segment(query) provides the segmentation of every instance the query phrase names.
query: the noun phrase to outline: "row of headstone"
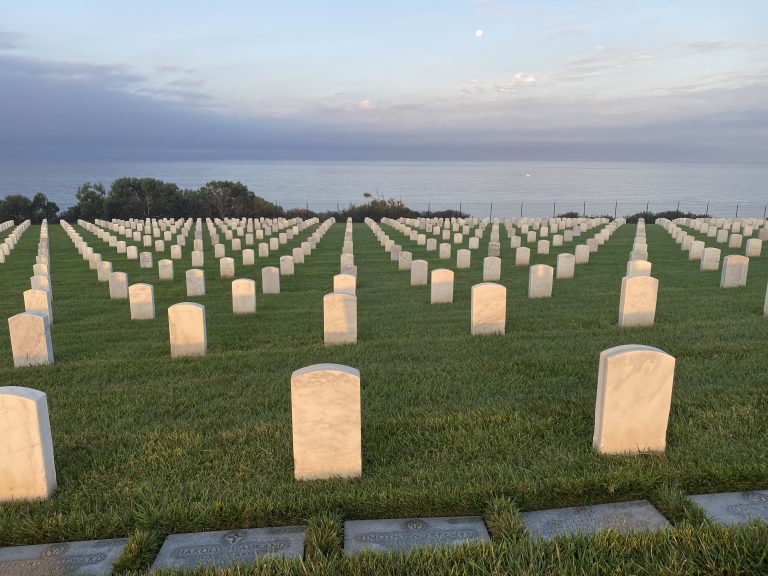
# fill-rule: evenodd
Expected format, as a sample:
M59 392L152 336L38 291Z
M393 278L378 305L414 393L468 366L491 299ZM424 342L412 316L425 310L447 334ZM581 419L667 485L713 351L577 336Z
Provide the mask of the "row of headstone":
M226 247L222 242L215 228L217 227L224 235L224 239L230 242L230 247L233 252L241 251L244 242L246 246L254 245L259 240L267 240L267 242L259 242L257 248L259 257L268 257L270 253L279 250L281 246L286 244L302 231L320 221L315 217L305 221L299 218L295 218L287 220L282 218L256 223L249 230L249 224L242 221L214 222L207 222L210 239L214 247L214 257L219 258L225 257ZM242 256L246 261L251 259L256 253L249 253ZM274 233L276 237L270 237Z
M333 292L325 295L323 299L324 340L325 346L331 346L343 344L355 344L357 340L357 266L355 265L354 254L353 226L352 219L348 218L346 222L340 259L340 273L333 276Z
M602 351L599 364L593 447L603 454L664 452L674 376L675 359L661 350L641 345L625 345ZM334 364L319 364L296 370L291 377L291 398L294 474L298 480L361 476L362 468L360 371L350 367ZM28 388L2 387L0 393L3 432L0 436L0 501L49 497L57 485L46 395ZM173 357L205 355L205 307L199 304L181 303L168 308ZM497 315L473 309L473 321ZM479 330L498 331L499 326L476 323ZM477 291L483 291L487 285L480 284ZM496 290L505 288L496 284Z
M682 250L689 250L689 260L694 260L701 254L700 271L718 270L720 262L720 249L708 247L701 248L701 244L694 246L698 242L693 237L683 230L674 222L662 218L658 222L673 238L680 245ZM746 286L748 275L749 257L735 254L731 254L723 258L720 284L720 288L734 288ZM752 238L758 243L762 244L762 240ZM759 255L760 251L755 252Z
M710 238L714 238L715 242L728 245L729 248L741 248L746 240L745 257L760 257L763 240L768 240L768 228L766 228L766 220L750 218L745 219L701 218L694 219L688 218L678 218L673 221L675 224L685 226ZM757 238L751 238L755 232L759 233Z
M381 223L391 225L420 246L425 246L428 251L438 251L439 258L446 260L451 258L451 244L446 242L437 245L439 240L451 240L450 225L453 230L453 245L461 245L465 236L469 235L476 224L474 235L469 238L468 250L459 250L457 257L457 268L467 268L470 264L470 251L479 248L479 241L483 237L485 229L488 225L489 219L481 221L474 219L466 221L462 219L450 223L446 220L443 228L431 221L422 219L401 219L396 221L384 217ZM518 236L515 225L519 225L527 243L536 243L537 254L549 254L550 246L559 247L579 236L582 232L607 223L608 219L575 219L554 218L547 220L519 219L514 222L506 218L504 222L511 248L518 248L522 246L523 238ZM499 221L497 217L491 227L491 232L488 248L488 256L500 256ZM421 234L409 226L415 226L425 230L427 234ZM564 229L562 234L556 234L564 227L573 226L572 230ZM520 261L522 266L525 251L521 251ZM437 238L426 238L431 233ZM551 240L547 238L552 234ZM530 259L530 247L528 253Z
M601 352L598 375L593 448L604 454L656 453L665 451L668 421L671 405L675 359L659 349L640 345L622 345ZM291 388L294 457L294 473L297 480L339 477L354 477L362 475L361 432L360 372L351 367L333 364L321 364L307 367L292 373ZM504 286L480 284L472 291L478 294L472 317L477 333L497 333L503 330L503 315L498 313L499 306L482 307L480 292L504 291Z
M109 282L110 299L129 299L132 320L147 320L155 318L154 289L151 284L135 284L129 286L127 274L122 272L111 272L111 264L108 269L104 265L102 269ZM256 313L255 282L246 279L232 281L232 305L234 314ZM280 268L267 267L262 270L262 289L265 294L280 293L280 275L293 275L293 256L281 257ZM193 268L186 272L186 286L188 296L205 296L205 280L203 270ZM308 256L335 220L330 218L312 235L309 242L303 244L301 263L305 249ZM159 280L173 280L173 261L168 259L159 261ZM225 278L234 277L234 259L224 257L220 261L220 277ZM201 343L206 342L205 321L192 323L195 341ZM69 226L70 235L78 246L82 246L79 235ZM184 356L183 347L174 353L174 339L172 334L172 356ZM205 355L206 346L201 344L192 355ZM188 316L199 317L199 313L181 315L182 319ZM204 320L204 306L201 314Z
M675 241L680 246L681 250L688 252L688 259L691 261L700 261L699 268L702 271L716 271L720 269L721 249L714 247L707 247L704 241L698 240L693 236L684 231L673 221L661 218L656 221Z
M621 286L618 322L619 327L640 327L653 326L654 323L658 292L658 279L651 277L652 264L648 261L648 249L644 219L640 217L636 229L635 236L627 265L626 274L622 279Z
M708 237L714 238L716 243L727 244L728 248L735 249L744 247L744 256L751 258L761 256L763 240L768 240L768 229L765 229L765 220L748 219L737 221L718 220L721 224L707 222L711 219L698 219L680 218L672 221L675 225L685 226ZM758 238L750 238L754 232L758 232ZM690 259L695 260L700 259L692 256ZM688 247L680 245L684 250ZM694 243L703 241L696 241L694 236ZM744 227L742 232L742 223Z
M391 253L393 262L397 258L399 262L399 269L404 270L410 269L412 256L410 252L401 253L401 247L393 242L378 225L371 227L372 221L366 222L387 251ZM457 255L457 269L469 268L471 264L471 250L477 248L479 240L482 236L483 228L481 225L476 232L475 243L470 242L470 249L459 249ZM521 246L513 237L511 245L516 248L515 266L524 267L530 265L531 248ZM488 246L488 256L499 258L500 250L498 224L493 224L491 234L491 240ZM573 266L570 257L564 256L558 260L559 278L568 278L573 277ZM588 263L589 246L584 245L576 248L575 260L573 263ZM399 222L384 218L381 222L394 226L402 233L408 235L412 239L417 232L409 229ZM617 227L621 225L622 221L616 221L595 241L595 247L593 251L609 237ZM451 245L447 243L439 244L439 258L444 260L451 258ZM544 244L539 245L539 254L549 254L549 241L543 240ZM432 251L437 248L436 241L431 239L426 242L427 251ZM597 226L601 221L596 220L590 223L589 227ZM422 238L419 234L417 244L422 245ZM581 234L581 230L577 229L575 235ZM419 271L423 268L420 262ZM562 242L556 244L561 247Z
M454 271L447 269L436 269L431 272L431 287L430 300L431 304L453 303ZM531 267L529 271L529 298L551 298L552 292L554 270L551 266L540 264ZM428 276L428 262L424 260L411 260L411 252L399 252L398 256L399 270L411 270L411 286L426 285ZM501 277L501 259L494 256L484 258L483 275L484 282L498 281ZM369 219L365 221L386 251L398 253L399 249L379 225ZM572 278L576 260L573 254L561 254L558 258L559 278ZM527 257L523 263L518 255L516 265L529 265ZM608 231L606 238L610 236L620 223ZM517 252L527 251L530 255L529 249L521 246ZM493 292L492 298L498 297L498 292ZM403 255L406 255L406 266L403 261ZM468 249L458 251L468 253ZM482 289L478 294L484 294Z
M600 357L593 448L604 454L663 452L666 446L666 434L671 403L675 361L673 357L655 348L638 345L624 345L604 351ZM357 476L361 475L360 428L360 373L352 368L336 365L316 365L294 372L292 379L292 410L294 437L294 462L296 479ZM478 309L473 309L473 328L495 332L503 329L495 320L500 316L494 306L480 311L478 302ZM481 284L474 287L478 293L484 291L487 285ZM474 322L483 318L493 319L491 323ZM504 286L494 285L490 289L503 290Z
M39 313L45 316L48 324L53 323L52 288L50 272L50 258L48 228L47 220L43 220L40 227L40 235L35 263L33 267L33 275L30 279L31 288L23 293L25 312Z
M594 219L583 218L577 219L554 218L541 221L527 221L520 224L519 229L510 223L506 225L510 248L521 248L523 243L536 244L536 253L542 255L549 255L551 247L560 247L577 239L584 233L608 223L606 218ZM489 255L499 255L498 235L492 230L489 246Z
M50 257L47 219L41 223L36 262L33 266L33 275L30 279L31 288L23 292L24 312L8 318L8 324L14 367L23 367L53 364L54 360L50 326L53 321L53 302L50 275Z
M203 356L207 355L207 335L204 305L191 302L184 302L169 307L168 314L171 357ZM324 300L326 344L356 342L356 302L353 302L352 314L346 324L338 315L348 313L348 307L334 307L327 295ZM250 279L237 279L232 282L232 303L233 315L256 313L256 283ZM264 294L276 294L280 292L280 280L281 270L275 267L264 267L262 271L262 290ZM188 296L203 296L205 292L204 271L192 268L186 272L186 284ZM315 247L335 221L333 218L326 220L313 235Z
M265 228L261 229L261 223L257 222L254 236L254 221L239 228L235 228L241 222L234 223L228 225L218 220L206 222L214 249L214 254L217 259L226 257L225 245L220 243L216 226L220 229L231 242L233 251L242 251L242 263L246 266L255 264L256 254L253 249L242 249L242 240L232 234L245 235L245 245L253 245L255 240L263 239L272 234L272 225L276 232L285 228L286 232L279 232L279 238L270 238L270 243L259 243L258 250L258 257L268 257L271 250L276 250L291 239L302 230L318 222L317 217L306 221L296 218L289 220L280 219L264 222ZM154 237L159 236L161 232L156 221L152 221L153 236L149 235L146 225L144 235L115 221L111 223L97 220L94 225L81 220L79 224L100 237L103 241L116 248L118 253L125 253L128 259L139 259L142 268L152 268L152 252L138 252L137 246L129 246L111 233L116 231L120 234L142 241L145 247L152 247ZM170 247L170 259L160 260L161 265L170 270L169 261L182 259L182 252L192 225L192 219L179 221L180 231L173 223L171 229L164 232L164 240L154 240L155 252L165 252L165 241L170 241L176 232L181 232L176 238L176 243ZM194 233L193 250L191 254L193 267L203 267L204 261L202 223L198 218ZM303 260L301 253L307 254L308 245L302 244L301 248L294 248L293 257L296 262ZM161 279L168 279L168 275L164 275L160 269Z
M24 232L28 229L31 224L30 220L26 220L12 231L4 240L0 245L0 264L4 263L11 252L15 247ZM9 229L8 222L4 222L5 229ZM10 221L12 226L13 222L14 221Z

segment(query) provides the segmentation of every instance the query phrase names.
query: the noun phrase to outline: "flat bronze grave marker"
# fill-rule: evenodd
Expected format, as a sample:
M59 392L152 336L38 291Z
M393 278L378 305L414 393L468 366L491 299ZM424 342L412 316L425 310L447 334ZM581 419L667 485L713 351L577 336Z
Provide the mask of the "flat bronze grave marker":
M726 525L733 525L744 524L754 520L768 521L768 491L749 491L742 492L719 493L687 496L688 498L703 509L707 517L715 522Z
M0 573L4 576L73 576L77 575L106 576L111 575L113 566L125 547L127 539L101 540L58 543L0 548Z
M152 566L151 571L166 569L192 569L200 567L212 567L223 568L238 564L245 565L254 563L261 557L302 558L304 548L304 526L287 526L283 527L232 530L196 533L176 534L168 536Z
M348 555L358 553L366 550L383 552L398 551L406 552L418 548L429 548L447 546L456 546L467 543L485 542L490 541L484 522L478 515L469 517L442 517L349 521L345 522L345 537L344 552Z
M640 500L628 502L527 512L520 515L520 519L536 540L550 540L556 536L581 533L588 534L610 529L617 532L625 533L639 531L654 531L671 526L668 521L648 501Z

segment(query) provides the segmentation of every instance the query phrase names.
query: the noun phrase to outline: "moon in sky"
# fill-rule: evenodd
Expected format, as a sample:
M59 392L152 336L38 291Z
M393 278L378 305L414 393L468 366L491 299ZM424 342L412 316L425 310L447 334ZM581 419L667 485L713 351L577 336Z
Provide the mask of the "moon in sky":
M475 32L475 36L479 38L483 36L483 30L481 29L477 29Z

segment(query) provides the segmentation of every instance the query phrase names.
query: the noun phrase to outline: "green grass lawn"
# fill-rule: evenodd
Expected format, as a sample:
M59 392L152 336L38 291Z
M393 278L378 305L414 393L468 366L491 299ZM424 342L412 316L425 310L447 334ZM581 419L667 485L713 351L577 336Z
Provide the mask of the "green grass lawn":
M42 389L48 396L59 489L47 502L0 504L0 546L119 537L131 538L118 571L141 572L149 567L166 534L304 523L309 525L304 562L267 561L236 573L261 574L723 574L768 572L768 526L758 525L727 529L711 525L684 499L683 494L768 488L768 320L761 316L768 274L768 255L751 259L747 288L720 290L720 272L701 272L660 226L647 225L649 260L660 283L655 327L621 330L617 325L620 286L636 228L625 224L570 280L555 280L552 300L527 299L528 268L514 268L514 255L502 225L502 282L508 289L506 336L470 336L470 287L481 281L490 228L473 256L471 269L457 271L453 305L429 305L429 286L410 287L408 272L399 272L365 224L354 226L355 260L358 267L358 345L327 348L323 344L322 299L338 270L345 224L335 224L293 277L282 277L280 295L261 295L261 267L276 264L316 228L306 230L276 253L246 268L238 255L235 276L257 279L257 314L235 317L231 312L230 282L222 279L205 232L206 297L190 299L206 305L209 355L201 359L171 360L166 308L187 299L183 274L191 262L191 232L173 282L157 281L157 269L143 270L83 228L73 225L87 242L130 281L154 283L157 314L155 321L130 321L128 301L113 301L60 226L49 226L55 322L52 327L55 365L14 370L7 328L0 330L0 383ZM591 449L599 353L609 347L634 343L659 347L678 359L665 455L605 457ZM293 479L289 379L294 370L320 362L347 364L362 372L363 474L360 479L298 482ZM494 543L399 557L364 556L345 559L341 553L343 519L483 514ZM653 535L560 538L549 544L531 544L518 519L519 511L648 498L676 527ZM22 292L28 288L40 232L37 225L26 231L0 271L0 310L4 318L23 311ZM393 239L435 268L446 264L389 226L382 226ZM543 257L532 253L531 262L555 265L556 255L596 233L596 229Z

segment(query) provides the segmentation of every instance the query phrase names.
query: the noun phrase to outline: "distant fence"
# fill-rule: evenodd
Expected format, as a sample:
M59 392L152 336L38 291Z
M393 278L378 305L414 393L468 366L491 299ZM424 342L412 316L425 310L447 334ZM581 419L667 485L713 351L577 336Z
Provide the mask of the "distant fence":
M551 217L558 214L573 213L580 215L621 217L643 212L659 212L677 210L682 212L721 217L768 218L768 203L727 201L679 201L672 199L665 201L622 201L604 199L596 200L587 199L580 201L568 200L551 202L536 200L531 201L507 200L480 202L446 202L442 201L428 202L410 202L403 199L403 204L409 209L426 213L450 210L463 212L472 216L483 217L515 218L520 217ZM343 210L349 206L349 201L331 202L310 200L296 205L284 204L285 209L307 209L317 213ZM75 203L59 203L61 211L71 207ZM364 201L354 201L358 205ZM272 200L279 204L280 200Z
M558 214L569 213L587 215L619 217L645 212L679 211L689 213L721 217L768 218L768 204L752 202L706 201L695 202L670 200L665 202L655 201L612 201L608 200L556 201L549 202L504 200L500 201L447 203L443 202L408 202L404 200L403 204L409 209L426 213L450 210L458 211L479 217L515 218L520 217L550 217ZM342 210L348 206L348 202L329 203L308 201L301 205L293 207L308 209L314 212L324 212Z

